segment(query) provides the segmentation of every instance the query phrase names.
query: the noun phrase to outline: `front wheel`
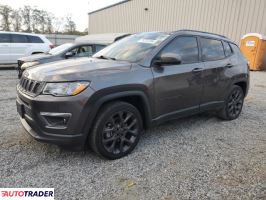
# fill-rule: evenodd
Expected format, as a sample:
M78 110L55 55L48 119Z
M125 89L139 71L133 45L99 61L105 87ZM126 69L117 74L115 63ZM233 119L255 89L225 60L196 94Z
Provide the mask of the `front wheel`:
M89 137L89 143L91 147L95 152L104 157L110 159L117 159L122 157L130 153L134 149L138 142L143 129L143 125L141 116L137 108L132 105L125 102L114 102L106 105L102 108L96 119L94 127Z
M225 102L225 104L223 108L218 112L218 116L222 119L227 120L233 120L237 118L238 118L241 113L244 101L244 94L242 89L240 86L234 85Z

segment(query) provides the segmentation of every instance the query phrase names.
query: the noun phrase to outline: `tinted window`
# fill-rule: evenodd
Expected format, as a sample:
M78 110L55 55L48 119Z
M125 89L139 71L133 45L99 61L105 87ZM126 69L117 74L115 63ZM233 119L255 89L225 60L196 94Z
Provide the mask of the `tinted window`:
M235 53L241 54L240 51L239 47L237 45L233 44L230 45Z
M73 43L66 43L64 44L63 44L50 50L49 53L50 54L54 55L58 55L58 54L62 53L74 45Z
M232 54L232 50L229 44L230 43L225 42L223 43L224 45L224 49L226 57L227 56L231 56Z
M243 58L244 60L245 58L241 52L238 46L234 44L231 43L230 45L234 53L239 56Z
M41 40L42 39L36 36L27 36L30 43L45 43Z
M81 46L77 49L76 54L75 56L78 57L88 57L93 55L92 48L92 46Z
M105 45L95 45L95 51L97 52L106 47Z
M204 61L210 61L222 59L225 57L222 42L218 40L217 40L202 38L201 39L202 57Z
M197 40L195 37L189 37L185 36L183 37L179 37L175 39L165 48L164 48L160 54L162 55L165 54L174 54L174 56L180 59L182 64L198 62L199 58L199 54Z
M6 34L2 33L1 35L0 33L0 43L10 43L10 34Z
M26 35L12 34L11 35L13 44L14 43L28 43L28 40Z

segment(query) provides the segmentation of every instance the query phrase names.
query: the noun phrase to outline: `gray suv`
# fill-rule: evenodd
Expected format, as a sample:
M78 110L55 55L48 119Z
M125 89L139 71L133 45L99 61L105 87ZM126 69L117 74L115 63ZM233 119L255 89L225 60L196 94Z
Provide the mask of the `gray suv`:
M116 159L124 156L131 152L137 144L143 131L148 128L166 121L211 110L216 111L218 116L225 120L234 120L240 115L245 97L249 87L249 73L248 64L235 43L223 36L197 31L181 30L169 33L159 32L153 32L139 33L125 38L107 47L97 53L91 58L82 58L73 60L56 62L29 69L24 72L21 80L17 87L17 109L23 126L35 139L65 147L80 148L88 145L98 154L109 159Z

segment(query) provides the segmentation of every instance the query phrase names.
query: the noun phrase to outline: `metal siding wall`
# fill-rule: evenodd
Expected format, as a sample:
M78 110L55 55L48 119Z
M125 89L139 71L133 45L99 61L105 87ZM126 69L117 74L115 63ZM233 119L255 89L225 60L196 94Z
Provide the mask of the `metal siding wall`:
M208 31L225 35L239 43L239 41L242 35L249 32L258 32L266 35L266 0L131 0L131 1L117 5L113 7L90 14L89 19L89 32L92 33L119 32L130 32L130 33L146 31L169 31L181 29L193 29L197 30ZM148 11L144 11L144 8L148 8Z

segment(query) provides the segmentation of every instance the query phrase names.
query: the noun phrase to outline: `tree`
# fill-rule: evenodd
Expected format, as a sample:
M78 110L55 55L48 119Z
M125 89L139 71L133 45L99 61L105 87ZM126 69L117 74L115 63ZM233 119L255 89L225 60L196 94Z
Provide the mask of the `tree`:
M54 32L53 21L54 20L54 16L51 14L47 13L47 17L45 18L46 24L45 32L50 34L50 33Z
M33 10L32 8L31 17L31 27L32 31L38 33L40 32L39 28L41 25L45 25L46 24L41 24L45 22L42 20L44 16L43 17L43 12L40 10L36 8L34 8Z
M62 17L55 17L53 21L53 24L55 33L61 32L60 31L61 29L65 22L64 23L64 18Z
M85 34L82 32L76 31L76 24L72 19L71 15L64 17L59 18L54 16L53 14L48 12L44 10L38 9L37 7L25 6L22 8L16 9L12 9L11 7L4 5L0 5L0 29L7 31L13 30L17 32L22 31L26 32L45 33L51 33L55 32L58 33L79 34ZM64 28L64 31L61 30Z
M23 19L23 23L26 28L25 32L26 30L26 32L30 32L32 31L31 27L32 15L31 17L32 12L32 8L29 6L24 6L23 10L22 11L22 16L24 20Z
M66 17L66 19L65 32L69 34L74 34L72 33L76 32L76 25L74 21L73 21L71 16L70 15Z
M11 15L13 30L17 32L21 31L22 25L22 18L21 13L22 15L21 11L22 13L21 9L16 9L18 10L13 10Z
M1 29L5 31L10 31L11 19L12 8L10 6L4 5L0 5L0 9L1 23Z

